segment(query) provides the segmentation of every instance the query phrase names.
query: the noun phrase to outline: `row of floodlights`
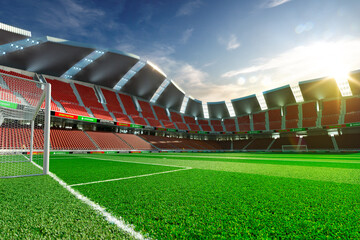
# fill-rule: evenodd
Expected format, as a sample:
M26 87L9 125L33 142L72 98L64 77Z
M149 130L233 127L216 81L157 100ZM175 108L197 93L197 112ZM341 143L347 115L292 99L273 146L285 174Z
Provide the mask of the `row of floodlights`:
M41 43L39 41L31 40L29 38L25 40L28 42L32 41L30 42L36 44L37 44Z
M95 52L100 54L104 54L105 52L97 50Z
M10 47L13 47L17 49L23 50L24 48L25 47L14 44L10 44ZM40 44L40 43L39 41L31 40L29 38L27 39L26 40L26 41L31 43L34 44ZM1 53L4 55L7 53L4 51Z
M93 62L93 60L86 58L84 60L89 62Z
M66 79L67 78L72 78L72 76L70 75L64 75Z

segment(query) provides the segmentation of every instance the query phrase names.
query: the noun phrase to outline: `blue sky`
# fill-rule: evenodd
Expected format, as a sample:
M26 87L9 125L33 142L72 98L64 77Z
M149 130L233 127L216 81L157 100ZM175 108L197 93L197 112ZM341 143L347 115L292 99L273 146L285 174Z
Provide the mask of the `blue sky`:
M204 101L217 101L228 100L268 90L291 83L331 75L337 71L346 71L360 69L360 21L359 12L360 0L214 0L146 0L71 0L35 1L3 0L0 10L0 21L7 24L32 31L33 36L51 36L95 45L100 48L115 49L135 54L154 63L182 88L187 94Z

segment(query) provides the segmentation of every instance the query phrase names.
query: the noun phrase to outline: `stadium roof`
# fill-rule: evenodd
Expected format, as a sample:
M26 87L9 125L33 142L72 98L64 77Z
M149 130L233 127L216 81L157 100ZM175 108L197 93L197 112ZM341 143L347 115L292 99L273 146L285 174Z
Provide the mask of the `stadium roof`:
M109 49L99 49L94 46L51 37L45 37L35 38L31 36L31 32L0 23L0 65L37 73L75 80L111 88L150 101L156 93L160 95L155 98L155 103L175 111L179 112L185 95L189 98L184 114L202 118L204 117L202 102L190 97L171 80L156 66L150 62L142 60L136 55ZM303 94L296 97L293 88L288 85L264 92L263 94L267 108L276 108L295 103L303 97L304 101L315 100L321 100L341 96L339 83L332 78L323 78L314 80L304 81L299 83L297 94ZM262 111L258 96L252 95L231 100L236 116ZM229 111L225 101L207 103L210 118L225 118L230 117ZM348 85L353 94L359 94L360 78L359 70L351 73ZM157 91L161 85L165 86L161 91ZM162 85L164 81L168 82Z

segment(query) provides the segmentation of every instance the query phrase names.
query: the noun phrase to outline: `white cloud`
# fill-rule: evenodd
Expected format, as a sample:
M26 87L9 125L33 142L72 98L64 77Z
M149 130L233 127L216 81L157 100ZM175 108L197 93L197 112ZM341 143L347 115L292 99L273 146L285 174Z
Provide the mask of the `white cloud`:
M229 40L227 44L227 50L234 50L238 48L239 46L240 48L240 43L238 41L236 36L235 35L231 35Z
M271 8L279 6L292 0L266 0L261 6L261 7L266 8Z
M192 35L194 30L194 28L189 28L187 29L183 32L182 37L180 40L180 41L182 44L186 44L189 39Z
M238 77L237 83L240 85L244 85L246 83L246 79L244 77L240 77L239 79Z
M221 76L224 78L235 78L234 81L242 77L249 79L249 92L245 92L242 95L255 93L255 91L263 91L289 84L311 79L333 75L337 72L343 72L360 69L360 58L357 57L360 55L360 38L346 38L336 41L328 42L324 41L305 46L299 46L288 50L270 59L255 60L255 64L238 69L226 72Z
M59 2L60 6L55 4L50 6L46 11L39 15L38 21L52 28L58 29L65 32L70 31L76 31L77 34L87 36L95 34L85 29L101 19L105 16L105 12L97 8L93 8L83 5L79 4L74 0L63 0Z
M210 75L206 72L186 62L174 59L172 56L173 52L173 47L164 45L162 47L158 46L158 51L141 54L140 56L146 55L146 58L161 68L161 70L181 88L188 95L190 95L202 101L215 101L228 100L239 97L239 92L245 90L247 86L239 83L225 83L223 80L221 84L210 81Z
M200 7L202 3L201 0L193 0L195 1L190 1L181 6L177 12L176 16L182 16L191 15L194 11L196 8Z

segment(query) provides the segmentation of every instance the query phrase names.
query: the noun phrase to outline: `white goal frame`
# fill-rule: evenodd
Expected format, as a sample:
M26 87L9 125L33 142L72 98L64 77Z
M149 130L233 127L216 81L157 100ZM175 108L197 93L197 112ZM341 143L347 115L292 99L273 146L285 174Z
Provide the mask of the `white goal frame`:
M30 125L30 146L19 149L15 147L11 147L4 149L0 149L0 157L4 155L5 159L0 159L0 164L8 164L10 165L14 163L27 162L34 165L37 168L41 169L40 173L25 172L25 173L18 174L11 172L7 172L7 167L4 168L4 171L0 172L0 178L8 178L21 177L41 175L45 175L49 174L50 143L50 131L51 109L51 83L42 83L31 80L25 79L20 79L25 81L34 82L37 84L42 84L42 88L43 90L39 99L39 100L33 108L34 113L32 118L26 118ZM35 143L34 138L35 134L34 134L36 126L35 125L35 120L39 115L43 121L43 132L44 142L43 149L34 148ZM35 159L35 155L41 155L43 159L40 163L42 162L42 166L36 163ZM17 156L21 160L16 160L10 159L8 162L6 159L6 155L11 156ZM45 106L40 116L39 114L41 107L45 100ZM14 109L13 113L14 112L20 113L23 111L20 109ZM12 121L17 121L17 117L11 117Z
M282 152L308 152L308 150L307 145L282 145Z

